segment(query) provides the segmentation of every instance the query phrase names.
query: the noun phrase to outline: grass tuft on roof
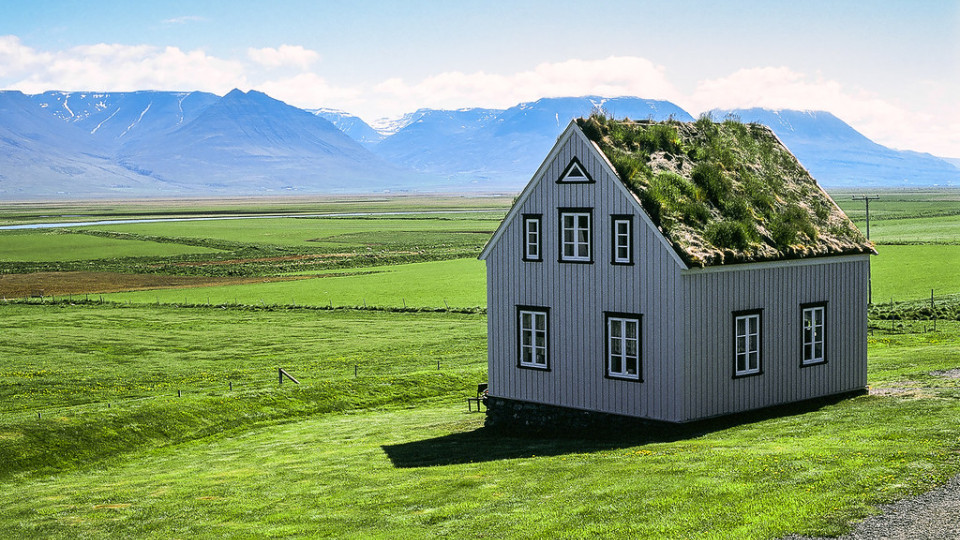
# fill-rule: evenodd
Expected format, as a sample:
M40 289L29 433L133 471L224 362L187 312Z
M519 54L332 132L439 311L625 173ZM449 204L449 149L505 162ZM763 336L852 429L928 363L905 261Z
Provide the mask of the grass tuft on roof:
M874 248L767 126L728 120L718 123L705 116L692 123L615 120L600 113L576 120L583 133L600 148L624 183L688 266L694 267L858 253L875 253Z

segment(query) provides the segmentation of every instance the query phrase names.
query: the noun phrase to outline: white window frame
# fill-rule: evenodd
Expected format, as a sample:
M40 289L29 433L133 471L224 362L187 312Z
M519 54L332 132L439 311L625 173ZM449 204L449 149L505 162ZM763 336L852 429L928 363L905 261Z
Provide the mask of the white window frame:
M524 215L523 220L523 231L524 261L542 261L542 215Z
M592 262L592 213L587 210L560 210L560 262ZM586 221L586 227L582 226L584 217ZM566 252L570 246L572 254ZM568 227L568 217L571 221Z
M762 312L758 310L734 313L734 377L740 377L761 374L762 332Z
M527 307L520 306L518 310L518 348L519 352L518 367L549 370L549 313L545 308Z
M611 378L641 381L642 363L641 347L642 341L641 316L633 314L613 313L605 313L606 327L605 333L606 337L606 377ZM633 367L632 373L628 366L632 361ZM632 323L633 329L632 333L628 331ZM631 344L633 352L630 354Z
M633 264L633 221L631 217L627 216L614 216L612 220L612 264ZM626 254L621 257L621 251ZM621 231L621 227L625 228L625 231Z
M825 323L826 303L801 305L802 346L801 351L801 365L814 365L826 362Z

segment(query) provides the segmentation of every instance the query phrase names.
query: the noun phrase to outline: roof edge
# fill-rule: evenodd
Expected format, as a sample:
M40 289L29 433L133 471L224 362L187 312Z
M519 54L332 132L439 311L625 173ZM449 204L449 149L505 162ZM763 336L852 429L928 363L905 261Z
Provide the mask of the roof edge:
M491 250L498 242L509 222L515 217L523 203L527 200L534 188L539 182L548 165L555 159L564 143L574 132L578 132L586 140L574 118L558 137L550 151L520 193L501 223L477 258L485 261Z

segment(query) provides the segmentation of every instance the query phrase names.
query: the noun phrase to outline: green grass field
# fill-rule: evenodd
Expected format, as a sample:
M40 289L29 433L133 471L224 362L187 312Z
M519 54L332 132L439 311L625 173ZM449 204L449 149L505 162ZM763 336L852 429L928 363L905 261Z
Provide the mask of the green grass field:
M485 263L476 259L454 259L454 260L352 269L346 272L324 272L303 280L255 284L116 293L103 295L105 301L140 303L231 304L235 303L255 305L371 306L391 307L465 308L486 306L486 278Z
M875 304L891 300L900 301L929 298L932 288L936 296L943 296L960 292L960 245L941 245L924 244L920 245L877 245L879 255L871 258L871 270L873 278L873 298Z
M484 213L480 215L470 214L415 215L399 217L378 216L364 217L306 218L298 217L131 224L82 227L86 229L175 238L191 238L221 240L231 242L293 246L340 248L395 246L400 245L415 249L420 246L442 243L464 243L483 244L500 223L503 213Z
M124 240L72 234L63 234L53 231L0 231L0 262L14 262L33 261L44 262L67 261L81 261L110 258L145 257L166 257L189 254L210 254L219 250L196 246L135 240Z
M481 313L311 309L303 306L371 306L421 308L470 308L486 304L484 264L475 258L510 202L450 199L437 203L436 209L485 209L485 213L352 218L296 218L106 226L60 234L38 231L0 235L1 274L65 270L238 277L305 276L303 280L103 294L105 303L0 302L0 514L0 537L350 537L354 538L481 537L779 538L789 533L838 534L879 504L922 491L960 472L960 380L948 374L960 366L960 321L906 321L925 305L872 307L869 373L873 394L822 407L721 423L684 438L627 435L617 440L545 439L498 436L481 429L483 415L467 413L464 400L486 376L486 317ZM874 301L924 300L933 288L941 303L955 302L959 289L956 192L895 193L871 208L871 230L881 255L872 258ZM191 205L111 203L33 209L0 205L0 221L38 221L52 210L102 216L244 214L259 210L241 202L198 201ZM279 201L263 205L290 213L338 209L430 210L423 199L324 202ZM285 368L303 384L277 383L278 367ZM855 207L834 196L856 218Z
M5 334L3 380L5 411L0 412L0 536L86 537L255 536L417 537L430 536L517 538L620 536L627 537L778 538L788 533L837 534L851 519L868 514L873 505L925 489L960 471L960 381L931 373L960 366L960 323L941 323L937 333L890 334L876 328L870 340L870 383L880 393L783 416L753 418L744 424L721 424L700 434L674 441L630 436L618 439L528 439L493 435L480 430L482 415L468 414L462 400L484 373L485 319L481 315L372 313L351 311L254 311L242 309L43 305L0 305L0 330ZM287 365L303 384L276 384L276 366ZM16 353L37 348L34 357Z

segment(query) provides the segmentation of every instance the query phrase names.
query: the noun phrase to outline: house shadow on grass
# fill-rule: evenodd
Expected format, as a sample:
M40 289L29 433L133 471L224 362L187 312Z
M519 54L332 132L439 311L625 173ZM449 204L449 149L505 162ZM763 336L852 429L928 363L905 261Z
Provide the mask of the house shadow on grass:
M672 442L700 436L730 428L776 418L805 414L865 392L847 394L816 399L683 424L646 421L632 418L607 416L616 420L605 428L592 428L534 433L521 433L516 430L484 428L406 443L381 446L396 468L412 468L485 462L512 459L584 453L640 446L653 443Z

